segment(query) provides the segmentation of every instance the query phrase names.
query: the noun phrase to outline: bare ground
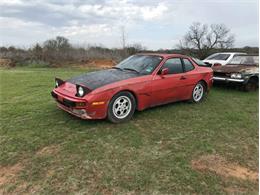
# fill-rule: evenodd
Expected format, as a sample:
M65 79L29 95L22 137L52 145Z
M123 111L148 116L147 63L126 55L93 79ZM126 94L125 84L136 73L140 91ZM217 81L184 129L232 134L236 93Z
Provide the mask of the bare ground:
M192 168L199 171L210 171L215 173L223 177L231 177L244 180L249 180L252 182L258 182L258 172L253 171L245 167L243 167L235 163L233 163L229 162L222 157L218 155L207 155L197 158L199 159L192 160L191 165L192 163Z
M18 163L12 166L2 167L0 165L0 187L5 184L9 183L12 179L14 179L17 174L21 171L23 167L22 166L20 163Z
M59 152L60 148L58 145L52 145L44 147L36 152L36 155L40 156L53 155L57 154Z
M0 194L9 194L4 187L5 186L9 184L15 183L19 173L23 170L24 167L22 162L21 162L11 166L0 166ZM58 153L60 149L61 148L57 145L51 145L42 148L36 152L36 155L39 156L43 156L54 155ZM14 193L21 194L22 194L24 190L28 187L28 184L26 182L18 185L17 185ZM32 194L37 187L38 186L32 186L34 187L30 187L30 192L32 192ZM47 173L47 176L51 176L53 174L53 170L49 170Z

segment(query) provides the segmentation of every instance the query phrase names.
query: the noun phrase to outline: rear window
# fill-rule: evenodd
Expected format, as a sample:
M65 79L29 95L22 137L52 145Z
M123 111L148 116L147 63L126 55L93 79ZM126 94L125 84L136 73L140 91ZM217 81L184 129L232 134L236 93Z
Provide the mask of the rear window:
M228 59L230 56L230 54L214 54L206 58L206 60L224 60L224 61Z
M187 72L193 70L194 68L193 64L187 59L183 59L185 71Z

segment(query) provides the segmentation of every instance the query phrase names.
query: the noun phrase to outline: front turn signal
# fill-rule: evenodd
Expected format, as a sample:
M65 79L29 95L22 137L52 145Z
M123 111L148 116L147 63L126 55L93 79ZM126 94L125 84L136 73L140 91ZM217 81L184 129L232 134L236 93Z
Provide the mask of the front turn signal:
M91 104L95 106L96 105L102 105L106 103L103 101L99 102L94 102Z

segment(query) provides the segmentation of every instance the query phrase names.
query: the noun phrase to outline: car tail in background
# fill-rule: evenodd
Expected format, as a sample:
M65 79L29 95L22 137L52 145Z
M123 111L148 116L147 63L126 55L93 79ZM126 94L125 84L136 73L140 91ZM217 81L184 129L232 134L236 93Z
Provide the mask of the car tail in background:
M209 56L202 61L210 67L216 66L220 66L228 64L235 56L240 55L246 55L246 53L232 52L223 52L219 53L215 53Z

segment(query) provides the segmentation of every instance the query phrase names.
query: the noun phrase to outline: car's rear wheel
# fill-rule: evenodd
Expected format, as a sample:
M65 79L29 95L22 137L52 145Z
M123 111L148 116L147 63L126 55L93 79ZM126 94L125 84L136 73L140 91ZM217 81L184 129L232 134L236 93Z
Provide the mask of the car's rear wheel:
M117 94L111 99L111 100L109 104L108 111L108 118L111 122L116 123L126 122L127 121L131 119L135 111L136 107L136 102L134 97L131 93L127 92L121 92Z
M204 83L205 82L199 81L201 82L198 82L195 86L193 90L192 95L191 101L195 103L197 103L201 102L204 98L206 94L206 87Z

